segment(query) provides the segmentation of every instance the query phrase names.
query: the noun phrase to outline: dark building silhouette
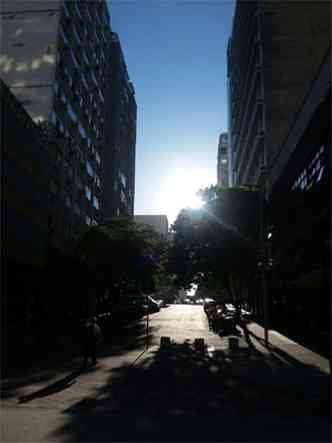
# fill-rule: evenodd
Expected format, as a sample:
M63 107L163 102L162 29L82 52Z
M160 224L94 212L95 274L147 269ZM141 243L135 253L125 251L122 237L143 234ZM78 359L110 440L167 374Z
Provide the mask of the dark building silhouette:
M118 35L112 32L111 54L112 53L111 61L108 67L108 87L106 93L106 99L110 104L106 111L105 120L105 124L108 129L105 133L104 149L102 156L104 166L102 182L104 216L106 219L114 216L132 216L134 211L135 179L136 116L137 114L137 109L133 84L130 82Z
M264 175L277 160L279 150L287 135L291 125L329 48L330 24L329 3L325 2L252 0L254 1L237 1L233 25L233 29L228 50L228 62L230 113L230 132L232 151L232 165L235 183L257 185ZM269 180L267 176L267 188L270 193Z
M229 154L228 135L227 133L221 133L219 139L218 147L217 164L217 182L218 186L227 187L229 186L229 163L228 156Z
M104 220L105 216L133 214L134 200L136 124L136 106L133 87L129 80L118 37L111 32L109 12L106 1L30 0L4 0L1 5L2 43L0 58L1 98L2 200L1 238L2 242L2 323L4 331L2 344L6 358L12 349L15 357L22 358L16 351L24 341L33 341L48 346L60 317L63 328L70 327L70 316L74 310L77 316L90 313L83 300L96 286L95 275L74 259L71 254L77 240L88 227ZM92 295L91 304L96 303L96 296Z
M1 173L2 177L1 196L1 279L2 287L1 296L2 326L15 329L16 325L29 326L31 318L31 309L37 299L46 298L43 294L41 282L47 259L48 249L48 242L51 231L49 216L49 209L53 195L49 178L51 171L51 164L49 152L56 147L54 143L50 143L40 128L31 118L3 82L1 81Z
M261 250L268 290L268 305L270 320L275 327L283 328L299 340L303 340L314 345L320 351L327 353L329 331L330 291L330 217L331 105L331 71L330 2L282 1L261 1L237 1L232 34L228 48L229 116L232 178L235 185L250 185L262 191L262 200L266 196L267 204L261 219ZM259 290L260 282L252 292L254 312L263 316L263 298Z
M50 136L62 141L54 154L54 165L51 176L54 198L50 216L54 231L61 231L63 223L59 220L58 203L63 200L67 208L65 226L68 244L79 236L81 224L97 224L110 215L109 200L121 198L127 202L126 210L119 204L115 204L122 214L132 211L134 200L135 136L136 120L131 121L131 128L124 116L127 111L124 104L123 114L119 110L119 94L126 75L128 86L129 82L123 55L119 72L112 76L119 54L110 25L110 18L106 2L102 0L90 2L50 0L43 2L36 0L4 0L1 13L5 38L0 61L0 75L34 121L40 123ZM113 157L110 147L115 145L113 140L116 135L117 125L121 126L121 161ZM125 177L127 185L123 195L120 190L116 192L108 174L111 168L114 176ZM128 92L128 97L132 101L132 94ZM131 84L125 90L133 89ZM116 146L120 147L118 140Z

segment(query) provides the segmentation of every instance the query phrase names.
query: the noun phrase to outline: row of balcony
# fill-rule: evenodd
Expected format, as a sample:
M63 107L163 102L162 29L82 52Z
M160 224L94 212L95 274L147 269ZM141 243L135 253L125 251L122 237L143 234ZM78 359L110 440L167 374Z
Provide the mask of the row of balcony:
M242 130L238 137L234 138L234 143L237 147L237 151L238 153L236 162L234 167L238 168L242 162L244 156L248 146L248 141L251 137L255 123L255 128L259 133L263 128L262 122L263 120L263 115L257 115L260 108L264 113L263 102L262 97L259 90L259 83L258 86L255 90L251 95L249 103L247 105L245 112L245 116L243 120ZM257 130L257 125L259 127Z
M244 50L237 54L233 54L231 61L231 72L232 70L231 79L232 77L231 86L231 91L234 98L234 103L237 103L237 107L239 107L239 101L242 97L245 90L245 86L247 82L247 78L251 71L252 65L253 51L255 51L255 47L258 40L257 35L257 27L256 23L252 23L253 19L257 16L252 14L249 28L250 32L248 37L244 32L237 38L241 38L241 40L245 45L245 50ZM244 40L244 34L246 37ZM234 113L236 110L234 108Z

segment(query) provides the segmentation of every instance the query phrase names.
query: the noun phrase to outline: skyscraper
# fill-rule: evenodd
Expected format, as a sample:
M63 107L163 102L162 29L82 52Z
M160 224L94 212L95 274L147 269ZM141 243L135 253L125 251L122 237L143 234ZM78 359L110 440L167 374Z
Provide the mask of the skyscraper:
M109 120L113 99L110 95L110 89L114 92L110 70L117 53L113 55L113 35L110 25L110 17L105 0L92 1L28 0L4 0L2 12L4 43L0 60L0 74L2 78L35 122L39 122L47 131L50 136L58 140L56 152L52 153L54 164L51 170L50 178L55 195L50 213L56 227L59 218L65 217L67 229L74 237L76 227L83 223L90 225L97 223L104 219L104 211L110 215L105 195L113 198L114 188L106 177L111 163L115 165L111 152L113 143L110 125L105 125L105 118ZM134 194L133 188L135 161L135 138L128 149L122 147L123 156L130 166L126 169L128 183L131 183L131 207L133 206ZM57 207L57 200L63 200L67 208L66 214L60 214ZM128 109L125 102L124 113ZM133 124L136 130L136 119Z
M221 133L219 139L218 149L217 166L217 182L218 186L225 187L229 187L229 178L228 155L228 133Z
M235 183L257 185L276 161L280 147L286 136L327 52L330 44L329 36L330 32L329 7L328 2L287 1L283 0L277 1L253 0L237 2L228 54L228 67L230 86L230 133L232 148L232 159ZM267 176L267 186L269 189L269 180Z
M102 158L104 166L102 182L104 217L108 218L114 216L125 215L132 216L134 211L135 175L136 118L137 110L135 98L135 91L132 83L130 82L119 38L116 33L112 33L111 40L111 51L112 55L108 70L106 98L110 105L106 108L105 123L108 129L105 133L105 138L104 143L105 147Z

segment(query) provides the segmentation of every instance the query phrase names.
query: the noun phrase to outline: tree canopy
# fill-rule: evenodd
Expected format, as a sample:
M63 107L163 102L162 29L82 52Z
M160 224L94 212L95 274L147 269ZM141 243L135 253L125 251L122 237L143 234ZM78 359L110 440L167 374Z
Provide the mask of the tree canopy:
M146 291L153 290L155 282L155 276L160 270L162 256L166 248L166 242L154 229L147 225L139 224L128 218L116 218L106 223L98 226L91 227L80 240L74 253L91 268L95 270L102 280L105 286L111 288L115 286L123 288L132 288L141 289Z
M179 287L189 288L192 283L203 284L209 288L218 290L225 289L236 306L239 301L243 290L243 286L257 269L257 260L259 248L259 193L246 189L237 188L223 189L216 187L210 187L200 192L202 198L205 202L204 207L198 210L185 209L181 211L173 226L174 236L173 243L170 249L168 267L169 272L174 273L176 281Z

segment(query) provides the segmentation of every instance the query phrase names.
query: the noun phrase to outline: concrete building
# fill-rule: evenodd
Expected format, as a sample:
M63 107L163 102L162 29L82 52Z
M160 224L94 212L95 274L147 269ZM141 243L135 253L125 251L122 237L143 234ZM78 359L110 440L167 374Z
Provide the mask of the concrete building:
M137 109L133 84L130 82L119 38L116 33L112 33L111 44L111 51L112 55L107 74L107 82L106 99L110 105L106 108L105 124L108 129L105 133L104 150L102 156L103 165L104 165L102 178L104 218L108 218L114 216L132 216L134 209L135 181L135 160L136 138L136 119Z
M152 227L160 234L166 238L168 238L168 220L166 215L135 215L134 218L135 222L138 223L150 225Z
M109 200L115 197L114 184L108 176L109 169L121 166L123 170L115 170L112 175L123 173L130 186L127 191L130 209L133 205L134 193L133 189L134 173L133 152L136 140L131 140L130 149L123 141L121 162L112 160L113 141L111 125L104 123L109 120L113 101L111 94L119 85L119 81L111 78L112 64L118 57L116 52L113 58L114 45L107 5L105 0L91 2L50 0L42 2L35 0L3 0L1 11L3 38L2 52L0 58L0 75L34 121L40 123L50 138L55 139L58 146L51 156L54 162L50 174L54 196L50 217L55 231L62 229L58 207L64 202L67 208L64 226L73 241L79 234L78 226L84 223L88 225L100 223L109 213ZM130 163L130 168L125 169L121 164ZM127 135L127 129L122 127L122 131ZM122 56L122 66L126 66ZM128 112L125 104L123 112ZM131 154L130 161L125 157ZM136 119L133 124L136 129Z
M230 123L233 177L236 185L252 185L261 189L268 201L268 221L264 210L261 217L261 242L262 254L268 264L266 271L268 297L267 302L270 318L276 327L291 326L304 336L309 333L312 339L327 340L330 321L328 314L331 299L329 290L330 258L331 194L330 181L331 149L331 63L330 2L278 1L237 1L228 54L228 64L230 87ZM262 317L264 311L263 292L258 290L262 282L257 280L257 286L252 290L254 312ZM269 228L268 241L264 238Z
M49 152L55 148L54 144L50 145L46 137L39 126L34 122L4 83L0 80L1 114L1 173L2 177L1 198L1 270L2 290L1 294L2 318L2 325L6 331L7 326L14 330L17 324L21 328L29 328L31 317L31 307L38 301L47 299L42 290L42 283L48 252L50 238L54 233L50 224L49 213L52 197L49 176L52 172Z
M45 261L47 240L49 236L49 227L48 208L52 195L49 178L51 171L49 153L47 147L48 141L39 126L35 124L19 102L0 79L1 95L1 163L2 187L1 191L2 199L1 216L2 232L2 242L1 255L8 260L27 264L38 267L42 267Z
M302 1L292 2L284 0L279 1L251 0L237 2L233 25L232 35L229 43L228 62L230 101L230 133L232 149L232 164L235 184L245 184L258 185L266 177L267 193L271 192L269 180L269 172L277 160L280 147L284 142L292 124L327 52L330 44L330 18L328 2L312 2Z
M218 186L225 187L229 187L229 174L228 153L229 155L228 148L228 133L221 133L219 139L218 149L217 166L217 182Z

